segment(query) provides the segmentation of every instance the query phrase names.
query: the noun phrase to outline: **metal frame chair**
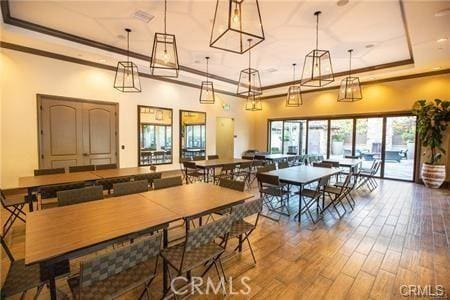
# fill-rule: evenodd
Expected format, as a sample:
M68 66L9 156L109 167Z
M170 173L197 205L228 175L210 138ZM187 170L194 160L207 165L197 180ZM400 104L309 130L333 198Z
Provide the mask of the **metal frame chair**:
M305 188L301 191L301 195L304 206L300 212L300 209L296 216L303 213L307 212L311 220L314 224L318 222L319 217L315 220L310 210L310 208L316 203L316 211L318 215L323 210L320 206L320 199L322 196L322 207L324 207L324 191L329 181L329 177L321 177L318 182L315 189L311 189ZM310 199L307 202L306 198Z
M347 196L349 192L350 191L348 187L350 183L351 178L353 177L353 173L349 172L346 177L345 181L339 186L326 186L324 190L324 193L329 196L330 202L327 206L323 206L322 211L325 211L328 207L333 206L339 217L340 219L347 211L342 201L346 199L352 209L353 209L353 205L349 199L348 200ZM338 203L339 205L340 203L344 210L344 214L343 212L342 216L337 208Z
M289 168L290 166L288 161L282 161L277 164L278 169L282 169Z
M74 189L77 189L85 187L85 182L74 182L76 183L63 184L44 186L40 187L39 190L39 204L40 208L45 208L43 205L42 200L56 198L57 196L57 192L62 191Z
M94 171L95 169L95 165L82 165L78 166L69 166L69 173L78 172L90 171Z
M2 247L5 251L10 262L10 267L5 277L5 281L1 289L0 299L4 299L17 294L22 293L20 299L23 299L27 291L33 288L38 288L33 299L37 299L39 295L49 278L49 273L47 269L42 267L38 264L35 264L27 266L24 259L16 260L13 256L5 241L3 236L0 235L0 242ZM70 271L69 260L63 260L55 265L55 276L59 277L65 275L69 274Z
M260 199L249 201L232 207L231 215L233 220L230 231L229 238L238 238L238 244L233 251L234 252L238 250L241 252L244 241L247 241L255 266L256 264L256 259L250 242L249 237L256 227L258 223L260 215L262 211L263 201L260 197ZM257 215L254 223L252 224L244 220L246 218L255 215Z
M196 165L194 161L183 161L183 165L185 172L185 179L187 184L192 183L197 181L201 181L205 178L205 174L204 171L199 169Z
M9 231L16 220L18 219L25 223L26 221L26 214L24 210L24 206L28 203L25 198L15 199L7 199L4 194L0 188L0 200L2 207L10 213L9 217L7 219L4 223L2 229L2 236L6 236Z
M107 190L108 194L111 194L111 190L113 189L113 185L117 183L119 183L130 182L132 178L131 176L122 176L124 177L109 178L101 179L97 180L95 184L103 187L103 190Z
M103 190L102 186L91 186L77 189L61 191L57 192L58 206L65 206L77 204L92 201L99 200L103 199Z
M361 181L358 187L359 188L360 188L366 184L370 192L374 191L378 186L378 184L376 180L375 181L375 176L379 170L381 166L382 161L380 160L376 160L372 165L372 166L369 170L365 169L362 168L360 174Z
M147 180L150 188L153 188L153 183L155 179L161 179L162 175L162 173L160 172L155 172L153 173L141 174L133 176L134 181Z
M249 189L250 187L250 179L252 166L252 162L244 162L239 164L237 169L234 173L234 179L237 180L245 182L245 183Z
M276 221L280 221L281 215L290 216L289 205L290 192L286 187L288 186L282 184L279 180L279 176L269 175L270 174L257 173L257 178L259 186L260 197L263 199L263 203L267 208L270 212L279 214L279 218L278 220L271 218Z
M95 165L95 170L100 170L113 169L117 169L117 164L115 163L111 164L107 164Z
M177 276L181 276L183 273L187 273L190 281L190 272L194 269L201 266L205 266L202 277L214 266L219 278L226 278L221 259L222 255L225 251L231 226L233 221L231 216L225 216L220 219L191 230L187 231L184 242L168 248L161 250L161 255L164 260L169 266L168 270L169 278L172 282L173 278L171 268L177 272ZM214 243L215 239L223 237L222 243L218 244Z
M148 191L148 181L146 180L140 180L138 181L133 181L113 184L113 195L114 197L127 195L131 194L140 193Z
M139 298L140 299L146 294L149 299L149 288L156 275L161 245L161 233L153 235L149 238L142 239L104 254L95 257L89 260L81 262L79 276L71 278L68 281L72 294L75 299L115 299L138 287L143 285L144 289Z
M214 179L214 182L217 184L223 178L229 179L233 180L235 175L236 168L236 164L226 164L221 167L220 172Z
M34 176L50 175L55 174L61 174L65 173L65 168L51 168L49 169L35 169L34 172Z
M181 176L176 176L174 177L170 177L159 179L155 179L153 182L154 190L173 187L177 186L181 186L183 184Z

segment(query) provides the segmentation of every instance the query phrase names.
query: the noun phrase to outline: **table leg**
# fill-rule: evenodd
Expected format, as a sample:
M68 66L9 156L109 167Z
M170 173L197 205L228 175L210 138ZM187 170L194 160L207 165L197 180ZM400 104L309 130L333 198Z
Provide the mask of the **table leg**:
M44 263L40 266L47 269L48 273L48 277L50 296L51 300L56 300L57 298L56 290L55 275L55 264L53 263Z
M242 236L243 238L242 234L240 235L239 236L239 244L238 248L239 252L242 252Z
M168 265L166 260L163 260L163 295L165 295L168 290ZM164 228L163 231L163 248L167 248L168 246L168 228Z
M27 199L29 207L29 211L32 212L33 212L33 190L30 188L28 188L27 191Z
M188 219L185 219L185 227L186 237L188 233L188 232L190 229L190 219L186 218ZM188 282L191 282L192 276L191 271L188 271L187 274L187 278Z
M298 218L298 222L301 223L302 206L302 193L303 185L300 185L299 188L299 207Z

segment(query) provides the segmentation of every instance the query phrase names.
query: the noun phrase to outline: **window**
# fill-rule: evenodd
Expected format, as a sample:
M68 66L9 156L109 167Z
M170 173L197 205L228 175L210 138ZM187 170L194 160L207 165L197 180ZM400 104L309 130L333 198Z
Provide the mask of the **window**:
M302 120L288 120L284 121L270 121L270 152L276 154L280 153L287 154L298 154L298 155L306 153L306 121Z
M317 156L320 158L327 158L327 152L328 130L328 120L313 120L308 122L308 154L311 155Z
M182 159L195 157L196 156L205 156L206 148L206 113L202 112L186 111L180 111L180 156Z
M353 133L353 119L337 119L330 121L330 159L341 159L347 156L352 155Z
M383 118L360 118L356 120L356 132L355 151L355 155L361 157L362 161L362 168L370 168L375 160L380 160L381 158L382 143L383 127ZM381 175L381 168L376 175Z
M138 144L139 144L138 155L139 159L138 163L141 166L172 163L172 110L163 108L146 106L138 106L139 139Z

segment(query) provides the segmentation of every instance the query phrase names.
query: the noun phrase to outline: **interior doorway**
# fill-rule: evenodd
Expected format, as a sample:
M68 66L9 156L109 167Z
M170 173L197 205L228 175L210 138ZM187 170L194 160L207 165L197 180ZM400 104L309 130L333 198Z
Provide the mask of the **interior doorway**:
M216 122L216 154L221 158L229 159L234 157L234 119L232 118L221 117L217 117Z
M57 168L77 165L118 163L118 132L117 103L90 101L56 96L38 95L38 120L39 152L39 168Z

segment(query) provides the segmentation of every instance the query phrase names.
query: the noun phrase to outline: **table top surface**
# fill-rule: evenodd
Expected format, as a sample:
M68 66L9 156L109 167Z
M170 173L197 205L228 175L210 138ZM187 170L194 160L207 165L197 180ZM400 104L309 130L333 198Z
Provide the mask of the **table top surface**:
M241 163L252 162L251 160L242 159L238 158L233 158L231 159L218 159L204 160L194 161L197 167L203 168L208 167L215 167L232 164L237 164Z
M343 158L344 159L340 159L332 160L334 159L324 160L324 162L329 161L335 161L339 162L340 166L348 167L352 167L357 165L361 163L362 163L362 161L361 159L357 159Z
M127 167L129 168L125 168L109 169L92 171L92 173L101 178L109 178L120 177L138 175L143 174L152 173L155 171L151 171L149 167Z
M140 194L111 198L33 212L27 214L25 241L25 263L30 264L44 261L98 244L116 239L133 233L137 233L156 226L167 224L181 218L178 214L147 199Z
M195 183L164 189L151 191L143 193L141 195L185 218L201 215L207 212L234 205L242 202L253 197L253 195L245 192L236 191L231 189L220 187L216 185L203 183Z
M277 176L279 177L280 181L287 182L295 184L305 184L313 182L318 180L323 177L328 177L339 173L342 171L338 168L327 168L308 166L303 165L299 166L281 169L271 171L264 173L267 174Z
M88 181L100 179L100 177L93 173L94 172L87 171L83 172L66 173L46 175L36 176L20 177L18 181L19 181L18 188L30 188L44 186L49 185L70 183L75 182Z
M260 155L265 157L265 159L272 160L282 159L286 158L295 157L298 155L287 154L283 154L279 153L281 154L257 154L255 155Z

